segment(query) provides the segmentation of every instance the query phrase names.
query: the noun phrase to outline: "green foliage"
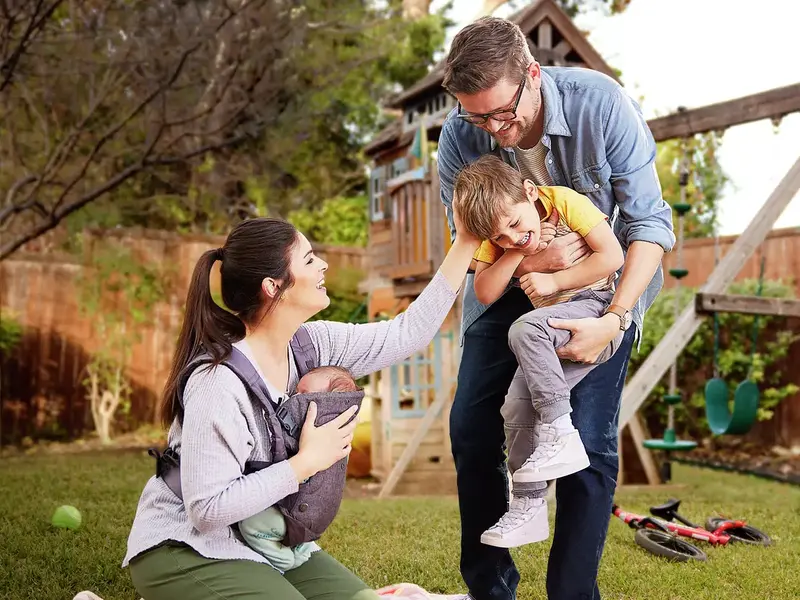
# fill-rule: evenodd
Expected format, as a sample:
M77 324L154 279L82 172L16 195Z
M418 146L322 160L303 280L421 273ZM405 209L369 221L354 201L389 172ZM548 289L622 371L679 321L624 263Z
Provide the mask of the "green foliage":
M326 200L316 209L300 209L290 212L287 218L291 222L312 241L324 244L347 246L365 247L368 240L368 198L362 195L354 197L338 197Z
M91 406L93 419L100 438L105 442L110 441L110 425L116 410L126 415L130 408L130 386L125 372L129 364L134 345L141 339L140 327L152 319L154 306L168 294L166 271L140 260L127 248L112 240L104 244L96 244L91 253L91 260L78 279L80 309L83 316L89 319L99 346L91 356L86 368L87 377L83 380Z
M686 202L692 205L692 210L684 216L684 236L688 238L713 236L718 226L719 209L723 188L728 181L728 177L722 170L715 157L721 142L714 132L698 135L687 141L686 150L689 161L689 179L686 191ZM656 164L664 198L671 206L681 201L679 181L682 146L682 140L670 140L658 144ZM673 224L677 236L678 228L678 215L673 210Z
M21 339L22 333L22 327L7 308L0 307L0 356L8 356L11 351L15 348Z
M704 387L706 380L714 376L713 359L714 337L713 320L709 317L702 324L678 359L678 386L684 398L684 403L679 405L675 413L676 429L686 437L699 439L710 434L705 416ZM759 420L771 419L775 408L782 400L798 391L797 385L783 383L783 372L779 367L786 357L790 346L800 338L799 334L785 329L785 317L760 317L760 328L751 376L762 390L758 416ZM732 399L735 386L748 377L754 316L719 312L720 347L719 360L719 375L728 382ZM633 374L663 337L674 321L674 309L675 289L667 289L661 293L647 313L641 350L632 354L628 376ZM668 373L655 388L643 407L644 415L665 424L667 408L660 398L668 392ZM780 281L765 280L762 294L766 297L788 298L792 296L792 287ZM753 280L733 283L728 293L755 295L757 282ZM696 290L682 286L680 298L681 309L693 300Z
M326 320L350 323L367 323L367 296L358 292L358 285L363 277L363 273L357 269L342 268L336 271L336 277L326 282L328 295L331 300L329 307L317 314L312 320Z

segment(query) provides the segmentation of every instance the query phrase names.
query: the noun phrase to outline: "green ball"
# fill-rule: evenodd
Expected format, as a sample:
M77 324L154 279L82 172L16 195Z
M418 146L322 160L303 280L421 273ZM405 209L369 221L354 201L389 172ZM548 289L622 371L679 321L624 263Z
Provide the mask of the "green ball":
M68 529L76 530L80 527L82 520L81 514L79 510L73 506L63 505L56 509L52 517L51 522L53 526Z

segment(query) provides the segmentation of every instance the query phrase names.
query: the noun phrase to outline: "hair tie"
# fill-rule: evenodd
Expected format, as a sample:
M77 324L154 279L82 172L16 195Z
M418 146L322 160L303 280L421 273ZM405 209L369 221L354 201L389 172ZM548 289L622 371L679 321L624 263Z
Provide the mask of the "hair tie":
M215 254L215 259L219 261L223 261L224 255L224 249L222 248L217 248Z

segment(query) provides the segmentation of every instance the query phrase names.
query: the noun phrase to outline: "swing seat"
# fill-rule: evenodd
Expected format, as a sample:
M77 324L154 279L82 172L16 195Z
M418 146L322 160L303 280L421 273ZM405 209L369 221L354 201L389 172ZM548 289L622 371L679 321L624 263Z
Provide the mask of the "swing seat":
M697 446L697 442L690 440L680 440L676 438L676 433L674 429L669 428L664 431L663 439L649 439L643 441L643 446L649 449L667 451L688 451L693 449Z
M720 378L713 378L706 383L705 392L706 416L712 431L715 435L735 435L747 433L756 420L759 401L759 390L757 384L750 380L745 380L738 385L734 393L733 412L729 407L729 390L726 382Z
M688 451L697 447L697 442L690 440L681 440L650 439L642 441L642 445L646 448L654 450L673 451Z

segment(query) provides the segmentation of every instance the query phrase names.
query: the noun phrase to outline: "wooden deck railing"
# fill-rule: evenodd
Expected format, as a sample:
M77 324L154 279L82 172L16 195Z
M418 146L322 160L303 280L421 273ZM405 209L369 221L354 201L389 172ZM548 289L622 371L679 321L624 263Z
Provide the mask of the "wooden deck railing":
M392 226L393 264L388 270L388 275L394 280L430 278L443 260L446 247L446 228L444 208L439 199L439 186L438 177L427 177L404 182L390 191L393 221Z

